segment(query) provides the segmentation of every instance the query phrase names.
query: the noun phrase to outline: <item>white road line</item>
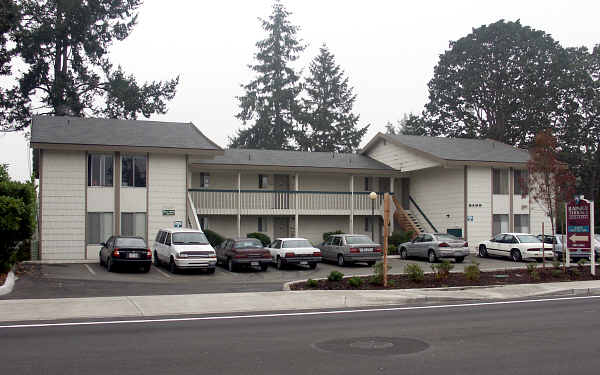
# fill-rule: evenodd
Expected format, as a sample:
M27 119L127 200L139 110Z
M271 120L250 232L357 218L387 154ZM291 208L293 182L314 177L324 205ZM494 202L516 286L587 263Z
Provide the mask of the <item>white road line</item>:
M96 274L96 273L88 264L84 264L84 265L91 274L95 276Z
M159 267L154 266L156 267L153 267L154 269L167 278L171 278L171 276L166 273L158 268Z
M429 310L449 308L474 307L484 306L547 302L589 299L595 299L600 298L600 296L581 296L579 297L563 297L528 300L504 301L442 305L380 308L349 310L316 311L310 312L274 313L266 314L244 315L220 316L193 317L181 318L167 318L128 320L78 322L47 323L31 324L7 325L0 325L0 329L15 328L32 328L70 326L105 325L121 324L142 323L186 322L189 321L222 320L260 318L287 317L302 316L327 315L378 312L421 310Z

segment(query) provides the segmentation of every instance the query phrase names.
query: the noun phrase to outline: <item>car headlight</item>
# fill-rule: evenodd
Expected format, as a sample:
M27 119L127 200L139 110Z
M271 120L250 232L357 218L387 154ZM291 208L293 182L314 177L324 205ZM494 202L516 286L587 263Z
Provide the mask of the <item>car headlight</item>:
M179 256L177 257L182 258L187 258L188 256L188 254L181 253L177 255Z

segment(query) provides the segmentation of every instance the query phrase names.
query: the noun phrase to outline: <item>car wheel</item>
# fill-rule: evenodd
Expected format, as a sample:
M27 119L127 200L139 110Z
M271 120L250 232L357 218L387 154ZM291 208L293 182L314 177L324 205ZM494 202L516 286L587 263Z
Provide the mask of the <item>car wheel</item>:
M149 264L144 266L143 265L142 272L144 273L148 273L150 271L151 265Z
M406 260L408 258L407 253L407 252L406 248L401 248L400 251L400 258Z
M366 263L368 264L367 265L371 267L375 265L376 262L374 261L370 261Z
M522 256L520 251L516 249L512 249L510 255L511 253L511 259L516 262L520 262L522 260Z
M316 269L317 265L317 263L315 262L311 262L310 264L309 262L309 267L312 269Z
M479 250L479 256L483 258L484 258L488 257L488 253L485 245L480 245Z
M341 254L339 254L337 258L337 265L340 266L344 266L345 264L344 256Z
M174 261L173 258L171 258L169 264L169 271L174 274L176 274L178 270L177 266Z
M455 263L462 263L464 261L464 257L456 257L455 259Z
M268 264L261 264L260 269L262 270L260 271L266 272L268 269Z
M428 255L428 259L429 263L436 263L437 261L437 257L434 251L433 250L429 250Z
M238 269L231 258L228 258L227 263L227 267L230 272L234 272Z
M154 253L154 257L153 262L154 260L154 265L157 267L159 267L161 264L156 251Z
M283 261L280 256L278 256L276 262L276 267L278 270L282 270L284 267Z
M542 263L543 259L544 258L536 258L536 262L538 263Z
M111 257L108 257L107 261L106 266L108 272L114 272L115 268L114 266L114 262L113 262Z
M209 268L207 271L208 274L214 274L216 270L216 268Z

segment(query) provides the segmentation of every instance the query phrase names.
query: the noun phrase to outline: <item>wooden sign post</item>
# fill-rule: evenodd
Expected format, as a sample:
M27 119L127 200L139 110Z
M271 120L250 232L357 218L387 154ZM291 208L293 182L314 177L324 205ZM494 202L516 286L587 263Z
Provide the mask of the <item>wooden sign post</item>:
M383 286L387 288L388 282L387 274L388 268L387 260L388 246L389 229L390 221L390 197L389 193L384 193L384 232L383 267Z

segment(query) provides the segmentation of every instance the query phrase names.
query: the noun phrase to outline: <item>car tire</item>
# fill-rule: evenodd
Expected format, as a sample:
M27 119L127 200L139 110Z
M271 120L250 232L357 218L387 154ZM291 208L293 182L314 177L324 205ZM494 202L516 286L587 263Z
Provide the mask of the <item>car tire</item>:
M158 257L156 250L154 253L154 257L153 261L155 266L158 267L160 267L161 263L159 258Z
M227 261L227 269L231 272L235 272L237 271L237 267L236 266L231 258L228 258Z
M266 272L268 269L268 264L261 264L260 268L262 272Z
M283 261L280 256L277 256L276 263L276 268L279 270L281 270L285 268Z
M340 266L344 266L346 263L343 255L341 254L340 253L337 257L337 265Z
M173 259L174 258L171 258L169 264L169 270L172 274L176 274L178 272L178 268Z
M429 250L428 255L428 259L429 263L436 263L437 261L437 257L434 250Z
M214 274L216 270L216 268L214 267L210 268L207 270L208 275L209 274Z
M151 265L149 264L144 266L143 265L142 272L144 273L148 273L150 271Z
M407 252L406 248L401 248L400 251L400 258L404 260L408 259Z
M315 269L317 268L317 264L316 262L313 262L309 263L310 270L311 269Z
M377 263L374 261L369 261L368 263L367 261L367 265L371 267L375 265Z
M465 257L456 257L455 259L455 263L462 263L464 261Z
M114 265L111 257L108 257L107 260L106 264L106 268L108 272L113 272L115 271L115 267Z
M542 263L543 259L544 258L536 258L536 262L538 263Z
M480 245L479 250L479 257L483 258L487 258L488 256L488 254L487 249L485 245Z
M511 258L514 262L518 262L522 261L522 255L520 251L516 249L512 249L510 253L511 257Z

